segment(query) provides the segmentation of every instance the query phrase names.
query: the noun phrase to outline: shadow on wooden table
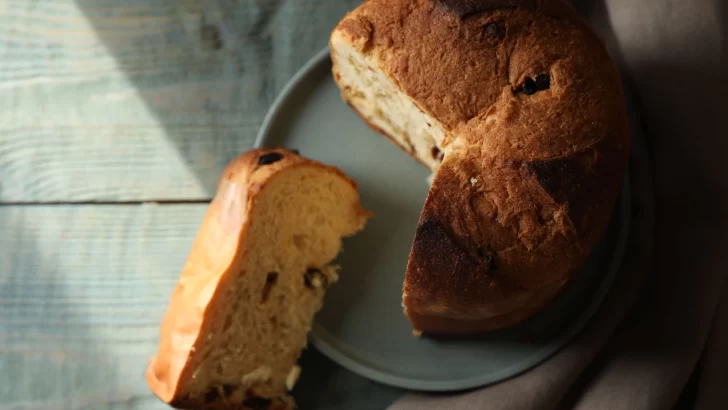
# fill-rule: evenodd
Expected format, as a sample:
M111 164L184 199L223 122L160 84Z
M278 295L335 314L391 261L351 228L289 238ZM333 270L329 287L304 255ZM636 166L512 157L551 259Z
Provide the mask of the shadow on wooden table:
M4 236L0 240L0 265L10 269L0 272L0 370L0 399L13 408L91 408L119 400L118 379L121 373L114 371L118 365L113 356L100 341L114 339L114 324L107 321L115 306L103 303L104 287L89 286L90 280L69 267L84 260L85 249L75 249L75 254L52 248L53 244L64 241L66 235L64 226L53 226L60 221L42 218L53 214L42 209L13 206L0 208L0 231ZM123 399L132 406L136 403L136 397L128 396Z
M300 410L383 410L401 396L404 392L393 388L388 388L358 376L346 370L329 360L313 347L309 347L304 353L300 361L302 369L302 375L293 392Z
M191 191L203 197L171 199L207 199L213 196L222 169L230 160L251 147L269 106L290 77L310 58L327 44L329 32L345 12L358 4L359 0L334 1L228 0L214 0L203 2L196 0L149 2L142 0L100 2L93 0L75 0L93 27L99 40L114 57L117 64L153 116L164 129L169 144L173 145L204 191L180 189L179 196ZM118 109L126 109L119 102Z

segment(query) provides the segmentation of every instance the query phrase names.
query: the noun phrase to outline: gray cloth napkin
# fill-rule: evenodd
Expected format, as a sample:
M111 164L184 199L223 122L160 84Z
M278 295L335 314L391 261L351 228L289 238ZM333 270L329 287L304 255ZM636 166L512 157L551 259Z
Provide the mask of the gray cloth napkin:
M693 395L680 405L696 409L728 409L728 291L724 291L728 265L728 103L728 70L726 32L728 25L728 0L599 0L574 2L578 10L589 19L606 40L612 54L624 70L628 103L631 107L634 142L630 170L633 210L630 238L623 265L606 300L589 325L564 349L531 371L495 385L456 395L409 394L391 406L390 410L480 409L497 410L550 409L673 409L692 373L697 386Z

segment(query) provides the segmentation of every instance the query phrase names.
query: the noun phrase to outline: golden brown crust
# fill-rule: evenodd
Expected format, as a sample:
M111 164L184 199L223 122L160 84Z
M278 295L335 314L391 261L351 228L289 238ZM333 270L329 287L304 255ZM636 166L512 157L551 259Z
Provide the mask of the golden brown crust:
M477 331L513 325L546 305L584 262L606 229L623 177L629 149L629 135L619 73L601 41L564 0L369 0L344 18L333 34L366 56L368 62L382 70L420 109L440 122L446 130L445 156L424 206L410 256L404 288L404 304L415 329L433 333Z
M215 197L210 204L174 291L161 325L159 348L156 356L150 361L145 376L147 382L153 393L163 401L179 408L200 408L200 403L191 402L181 387L191 376L191 370L187 365L200 345L205 342L200 336L214 314L207 309L217 294L219 286L230 272L237 272L233 265L249 226L248 215L259 193L274 176L284 170L301 166L314 166L335 173L346 180L356 189L356 183L338 169L300 156L297 152L283 148L251 150L232 161L223 171Z

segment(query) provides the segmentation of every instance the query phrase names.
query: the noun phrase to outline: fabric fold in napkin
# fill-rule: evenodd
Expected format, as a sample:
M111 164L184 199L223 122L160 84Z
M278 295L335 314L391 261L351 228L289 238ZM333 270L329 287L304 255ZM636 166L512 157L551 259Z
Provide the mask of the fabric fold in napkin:
M728 132L723 123L728 116L728 70L725 35L728 28L728 3L721 0L695 0L688 2L673 0L576 0L575 7L593 23L626 74L625 89L632 119L633 148L630 160L632 220L626 253L621 267L607 298L587 326L564 348L534 369L506 381L469 392L448 395L411 393L392 405L389 410L500 410L555 409L653 410L674 408L691 374L696 373L697 391L687 407L704 410L728 408L728 293L724 290L728 268L728 160Z

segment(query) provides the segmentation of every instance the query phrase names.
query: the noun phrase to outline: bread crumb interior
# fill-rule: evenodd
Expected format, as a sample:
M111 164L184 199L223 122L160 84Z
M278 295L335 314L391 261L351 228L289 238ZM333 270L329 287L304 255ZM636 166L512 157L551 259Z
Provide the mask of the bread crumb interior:
M403 149L434 172L442 161L444 153L442 147L445 137L443 128L440 123L424 112L407 96L396 88L378 67L374 67L367 62L365 57L343 41L339 41L334 37L332 45L332 52L336 67L337 80L343 90L343 98L350 104L368 121L374 126L379 128L391 138Z
M363 227L365 220L360 210L355 190L346 180L330 172L315 167L303 166L276 175L262 191L252 208L249 231L239 250L235 263L222 279L208 311L215 315L208 320L199 337L206 339L191 358L194 371L188 387L184 388L193 397L208 402L213 399L238 403L249 397L278 398L291 387L291 377L311 326L313 314L320 309L326 288L337 280L337 267L328 265L340 251L342 237L352 235Z

